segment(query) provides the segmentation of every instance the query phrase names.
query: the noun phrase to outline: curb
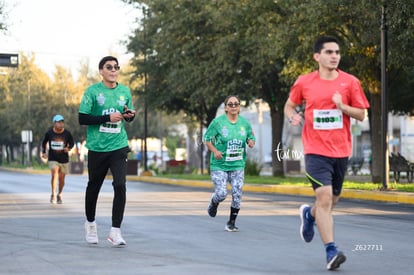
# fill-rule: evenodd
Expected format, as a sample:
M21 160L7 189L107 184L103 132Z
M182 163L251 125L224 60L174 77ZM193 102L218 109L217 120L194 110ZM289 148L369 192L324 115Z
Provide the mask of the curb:
M414 193L389 191L370 191L360 190L344 189L341 194L341 198L360 200L376 201L393 203L410 204L414 204ZM313 197L314 193L312 187L275 185L269 185L245 184L242 190L246 192L269 193L273 193L304 196L309 196ZM153 183L165 184L183 186L187 186L207 188L212 188L213 186L210 181L174 179L143 176L127 176L127 180L134 181L139 181Z
M344 189L341 194L341 198L360 200L374 201L405 204L414 204L414 193L390 191L382 191L378 190L374 191ZM311 187L278 185L270 185L244 184L243 191L247 192L268 193L272 193L305 196L313 197L314 193ZM151 183L165 184L181 186L187 186L203 188L213 188L211 181L193 180L188 180L147 176L133 176L127 175L127 180L132 181L139 181ZM5 170L35 174L46 174L50 172L48 171L29 169L0 168L1 170Z
M50 174L50 171L48 170L37 170L30 167L26 168L20 168L4 167L0 167L0 170L5 171L18 172L30 174Z

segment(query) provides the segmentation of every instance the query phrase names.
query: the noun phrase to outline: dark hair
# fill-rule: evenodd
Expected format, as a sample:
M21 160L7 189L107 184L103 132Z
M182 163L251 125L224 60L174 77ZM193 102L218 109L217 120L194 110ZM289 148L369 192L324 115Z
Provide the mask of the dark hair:
M114 61L119 65L117 58L112 56L107 56L103 57L100 61L98 66L99 70L102 70L106 62L110 61Z
M233 97L235 97L237 100L239 104L240 102L240 100L238 96L236 95L230 95L226 97L224 101L224 104L227 105L228 100Z
M335 37L331 36L321 36L315 41L314 46L314 53L320 53L323 48L325 43L334 43L339 44L338 40Z

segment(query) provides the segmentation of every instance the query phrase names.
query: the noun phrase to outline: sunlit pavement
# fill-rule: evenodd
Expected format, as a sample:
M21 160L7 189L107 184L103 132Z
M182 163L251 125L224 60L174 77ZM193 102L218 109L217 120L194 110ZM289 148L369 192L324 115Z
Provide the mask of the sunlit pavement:
M299 222L298 207L303 203L312 203L313 197L284 195L260 190L244 193L243 204L237 224L241 231L234 233L223 231L229 214L230 200L225 201L219 205L217 217L212 218L207 215L207 207L212 188L210 181L200 182L195 181L185 182L171 179L159 180L158 184L145 183L129 176L127 184L127 203L122 229L127 245L122 247L114 247L106 240L111 224L111 211L113 194L110 177L104 182L97 205L97 218L99 241L98 245L88 245L84 238L84 193L87 180L87 175L68 175L62 205L49 203L50 174L17 173L0 171L0 231L3 242L0 252L3 262L0 266L0 274L212 274L322 274L327 271L323 246L317 232L313 243L304 243L299 236ZM343 200L334 211L336 238L338 245L348 258L338 272L349 274L385 275L390 274L411 274L412 233L414 229L414 206L407 204L369 202L356 200ZM156 177L150 177L144 181L156 180ZM368 246L370 250L362 250Z

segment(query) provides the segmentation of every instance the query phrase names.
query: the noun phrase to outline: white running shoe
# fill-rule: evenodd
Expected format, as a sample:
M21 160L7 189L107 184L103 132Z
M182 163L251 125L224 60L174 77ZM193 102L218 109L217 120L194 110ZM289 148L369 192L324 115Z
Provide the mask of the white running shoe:
M110 231L110 232L109 236L107 240L113 244L114 246L125 245L126 245L126 241L123 239L120 228L118 228L112 227Z
M56 204L57 200L56 202L56 196L52 195L51 195L50 199L50 203L55 204Z
M97 226L96 222L91 222L85 221L85 236L87 243L92 244L96 244L98 243Z

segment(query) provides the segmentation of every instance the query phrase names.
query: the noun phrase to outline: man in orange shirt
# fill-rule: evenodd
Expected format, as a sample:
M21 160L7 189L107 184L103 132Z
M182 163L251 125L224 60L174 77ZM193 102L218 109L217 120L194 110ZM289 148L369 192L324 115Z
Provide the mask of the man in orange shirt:
M350 128L350 117L361 121L364 120L366 111L369 105L358 79L353 76L338 69L340 57L339 43L335 37L324 36L315 41L313 57L318 64L318 70L299 77L294 84L284 108L285 115L293 127L303 123L303 131L302 138L305 156L306 176L310 181L315 192L316 199L313 207L305 204L300 207L300 215L301 219L300 234L304 242L311 242L314 235L314 228L315 221L322 240L325 246L327 258L327 270L333 270L339 267L346 259L344 253L338 250L334 241L334 224L332 214L332 210L339 199L346 170L348 159L351 154L352 146ZM305 104L305 113L295 111L297 107Z

